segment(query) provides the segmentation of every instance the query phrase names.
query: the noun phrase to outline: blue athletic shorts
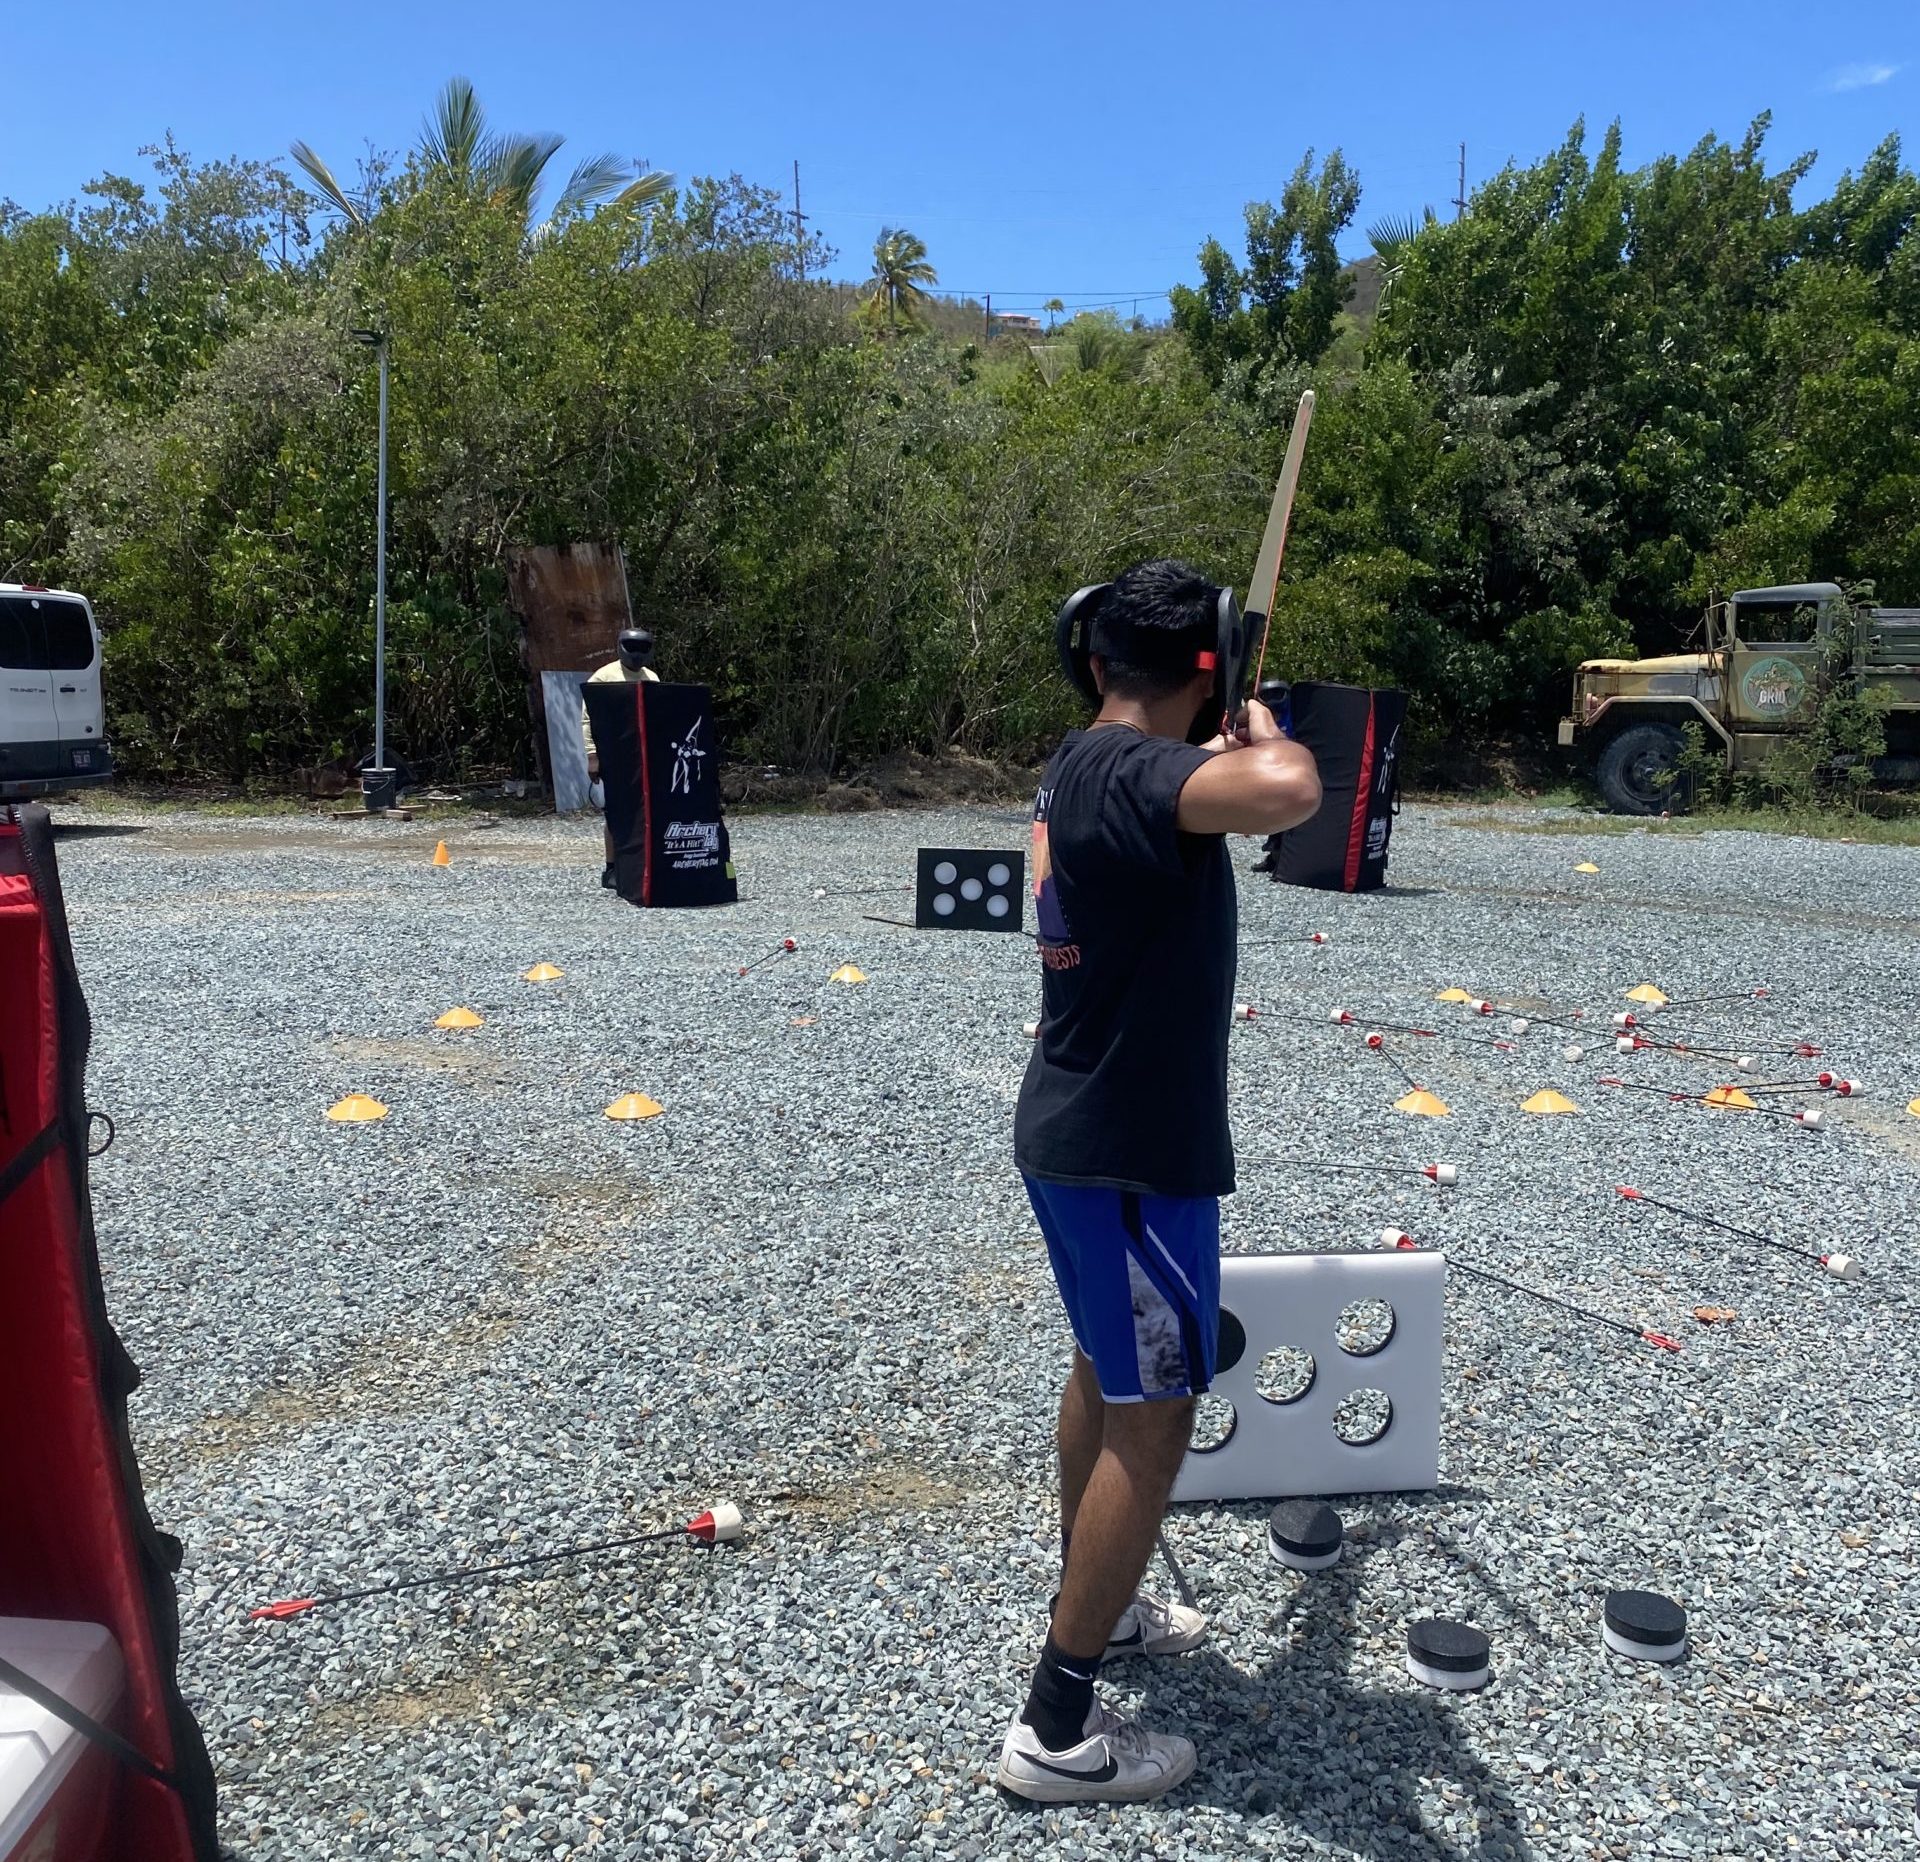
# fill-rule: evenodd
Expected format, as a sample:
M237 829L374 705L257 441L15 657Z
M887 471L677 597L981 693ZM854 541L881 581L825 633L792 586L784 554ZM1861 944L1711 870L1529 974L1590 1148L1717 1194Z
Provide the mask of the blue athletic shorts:
M1093 1364L1104 1400L1115 1403L1196 1396L1208 1389L1214 1370L1219 1324L1219 1215L1217 1198L1153 1196L1104 1188L1063 1185L1027 1178L1026 1184L1078 1348Z

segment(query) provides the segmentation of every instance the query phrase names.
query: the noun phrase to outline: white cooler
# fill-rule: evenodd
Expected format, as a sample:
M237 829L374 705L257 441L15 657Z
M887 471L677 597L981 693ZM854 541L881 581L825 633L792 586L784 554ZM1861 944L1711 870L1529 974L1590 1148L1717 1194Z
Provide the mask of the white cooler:
M92 1741L0 1680L0 1862L66 1862L100 1854L112 1797L118 1785L119 1762ZM0 1656L100 1723L111 1724L124 1690L124 1663L114 1636L101 1625L0 1616Z

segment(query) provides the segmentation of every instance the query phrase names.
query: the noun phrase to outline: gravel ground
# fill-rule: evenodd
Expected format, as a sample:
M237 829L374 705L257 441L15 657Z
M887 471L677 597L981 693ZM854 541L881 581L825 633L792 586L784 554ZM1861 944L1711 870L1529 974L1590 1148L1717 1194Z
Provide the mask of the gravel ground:
M1336 1572L1303 1579L1267 1561L1261 1505L1179 1508L1170 1533L1215 1627L1202 1653L1108 1678L1108 1696L1200 1745L1197 1777L1153 1809L1037 1812L1003 1800L989 1774L1036 1649L1052 1584L1051 1415L1068 1339L1010 1158L1010 1123L1039 983L1024 940L893 930L917 844L1022 845L1007 812L744 819L734 833L746 898L732 910L643 916L600 891L590 824L408 825L88 812L60 843L80 962L98 1024L90 1098L119 1122L94 1186L113 1313L147 1379L134 1418L156 1516L186 1539L184 1676L220 1768L227 1842L248 1862L336 1856L1910 1857L1920 1736L1913 1305L1920 1078L1920 850L1589 829L1580 820L1412 808L1401 820L1389 893L1327 898L1243 880L1242 993L1269 1012L1233 1035L1241 1193L1228 1207L1230 1248L1365 1246L1390 1222L1471 1261L1684 1339L1680 1358L1456 1274L1449 1292L1440 1490L1339 1500L1350 1541ZM1665 1054L1563 1060L1555 1030L1495 1046L1407 1039L1396 1050L1453 1108L1444 1124L1391 1112L1402 1083L1328 1007L1465 1030L1442 985L1605 1014L1648 977L1676 996L1766 982L1776 993L1707 1024L1742 1049L1810 1039L1871 1087L1820 1131L1599 1086L1600 1073L1705 1087L1714 1068ZM249 1605L676 1522L725 1495L749 1514L741 1548L661 1547L253 1623ZM1611 1586L1663 1589L1691 1611L1692 1657L1665 1670L1602 1655L1599 1602ZM1428 1693L1400 1666L1406 1622L1437 1612L1492 1635L1495 1681L1475 1697ZM1620 1181L1864 1262L1857 1285L1613 1197ZM1296 1154L1460 1163L1460 1188L1302 1170ZM354 1089L391 1105L384 1124L342 1128L320 1115ZM661 1100L664 1117L617 1126L600 1109L631 1088ZM1548 1084L1577 1100L1581 1117L1528 1119L1518 1101ZM790 933L802 951L745 980L734 971ZM456 1002L487 1018L465 1036L431 1026ZM851 959L866 987L825 981Z

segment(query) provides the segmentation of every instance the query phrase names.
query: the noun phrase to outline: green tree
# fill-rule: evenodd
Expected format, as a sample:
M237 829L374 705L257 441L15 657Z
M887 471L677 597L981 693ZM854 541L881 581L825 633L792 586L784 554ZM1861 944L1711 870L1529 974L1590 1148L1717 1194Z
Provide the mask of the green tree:
M425 123L413 161L422 176L446 182L517 215L529 237L539 236L561 217L604 203L620 206L652 206L671 192L673 177L661 171L646 170L608 153L579 162L561 188L547 223L535 221L537 201L548 166L566 141L558 134L501 132L490 128L471 81L457 76L448 80ZM365 225L377 207L374 188L347 189L338 181L329 165L304 141L295 140L289 152L321 196L353 225Z
M939 281L923 241L905 229L883 228L873 247L873 273L867 285L866 311L876 322L883 317L889 333L897 333L903 319L910 327L922 319L928 300L928 288Z
M1282 193L1280 205L1252 201L1244 208L1246 265L1237 265L1224 247L1211 238L1200 248L1200 286L1177 285L1171 294L1172 322L1187 340L1210 380L1250 391L1260 374L1288 366L1305 367L1320 361L1334 341L1338 319L1353 287L1342 271L1336 243L1358 209L1361 182L1337 148L1315 174L1313 150L1306 152Z

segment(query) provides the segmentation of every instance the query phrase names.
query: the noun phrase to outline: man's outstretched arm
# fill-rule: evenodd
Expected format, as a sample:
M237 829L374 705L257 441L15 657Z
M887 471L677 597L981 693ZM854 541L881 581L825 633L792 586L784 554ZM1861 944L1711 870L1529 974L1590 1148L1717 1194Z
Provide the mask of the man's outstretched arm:
M1224 740L1207 763L1193 772L1180 791L1175 819L1180 830L1200 834L1242 833L1264 836L1297 827L1312 817L1320 806L1322 790L1312 753L1283 735L1267 706L1254 700L1248 705L1243 736Z

